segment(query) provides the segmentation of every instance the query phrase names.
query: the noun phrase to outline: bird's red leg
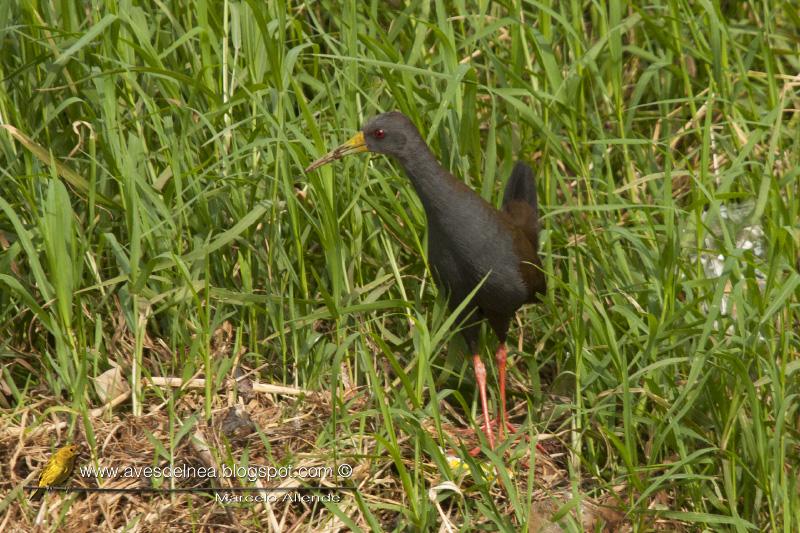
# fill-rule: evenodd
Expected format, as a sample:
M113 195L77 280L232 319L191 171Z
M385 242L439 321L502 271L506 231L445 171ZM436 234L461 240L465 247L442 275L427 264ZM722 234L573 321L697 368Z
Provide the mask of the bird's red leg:
M499 436L503 438L504 429L510 425L507 414L506 407L506 373L507 351L505 342L501 342L498 347L495 356L498 367L499 375L499 382L501 409L501 418L498 427Z
M481 404L485 426L486 433L491 449L494 449L494 437L490 422L488 411L486 391L486 372L485 367L480 358L480 355L477 353L473 355L473 363L476 379L479 389Z
M516 432L516 428L509 422L506 407L506 391L505 387L506 377L507 349L505 342L501 342L495 354L499 375L500 400L502 405L501 412L501 419L498 425L499 434L502 438L503 432L503 428L507 429L512 434ZM546 453L546 451L538 441L536 447L539 452Z

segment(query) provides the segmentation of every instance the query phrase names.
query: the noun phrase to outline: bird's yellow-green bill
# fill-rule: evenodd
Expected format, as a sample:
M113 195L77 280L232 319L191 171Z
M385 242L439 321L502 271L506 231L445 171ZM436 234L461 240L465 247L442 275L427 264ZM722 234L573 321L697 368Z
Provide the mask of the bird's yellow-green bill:
M351 154L369 151L366 144L363 132L359 132L346 142L336 148L312 163L305 169L306 173L345 156Z

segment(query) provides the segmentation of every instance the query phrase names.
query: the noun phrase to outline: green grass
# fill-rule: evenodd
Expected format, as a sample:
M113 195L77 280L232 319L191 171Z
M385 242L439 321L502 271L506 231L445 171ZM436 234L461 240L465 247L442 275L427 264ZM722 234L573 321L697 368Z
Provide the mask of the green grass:
M454 447L442 424L460 425L457 414L476 425L472 373L424 262L426 239L422 206L398 165L382 157L352 157L305 176L301 169L379 112L398 108L413 119L445 166L496 205L515 159L534 165L543 217L541 251L549 283L544 303L523 309L510 338L524 337L511 362L513 403L528 403L524 431L559 435L565 497L555 502L565 530L581 531L582 499L611 502L636 532L655 528L658 520L686 529L800 531L800 412L800 273L800 19L794 2L692 2L669 0L631 7L622 2L384 2L142 2L31 1L0 9L0 334L0 400L6 425L33 426L58 416L96 448L91 409L101 404L90 379L120 364L134 392L115 412L136 417L165 402L171 434L160 438L166 459L186 434L185 393L142 385L149 375L207 378L196 407L199 419L209 420L236 365L257 369L257 379L330 394L333 414L317 432L315 446L396 482L397 501L372 497L382 491L367 478L361 494L325 508L352 528L436 530L442 518L427 494L434 481L455 480L466 493L439 495L455 526L524 530L532 526L540 479L516 460L530 447L519 443L506 458L485 453L501 470L499 491L472 463L474 476L462 481L446 463L439 447ZM737 234L747 224L763 229L763 254L737 247ZM738 229L720 216L740 203L750 210ZM21 525L36 509L17 510L8 498L0 507ZM709 276L699 259L722 256L721 276ZM215 331L232 325L231 349L219 350ZM236 512L241 527L264 527L262 516ZM7 490L21 485L20 472L4 477ZM246 450L232 449L230 459L241 462ZM484 343L487 365L494 341Z

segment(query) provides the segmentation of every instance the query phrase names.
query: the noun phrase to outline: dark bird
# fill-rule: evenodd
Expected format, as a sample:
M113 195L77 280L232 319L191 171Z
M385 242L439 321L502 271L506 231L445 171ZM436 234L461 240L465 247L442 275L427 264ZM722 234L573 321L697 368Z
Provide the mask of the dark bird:
M496 357L499 373L500 400L502 404L502 418L498 426L501 436L504 426L514 431L507 418L505 385L507 352L506 339L511 319L523 304L534 302L537 295L546 292L546 282L538 253L538 208L536 187L531 168L521 161L516 163L506 185L502 207L499 211L441 166L410 119L400 112L390 112L379 115L367 122L359 133L306 168L307 172L350 154L369 151L388 155L397 159L410 179L423 204L427 219L429 263L439 284L445 288L451 309L455 308L480 284L478 290L459 318L465 325L462 333L472 354L475 375L478 384L486 434L490 445L494 449L494 437L488 413L486 394L486 371L478 350L480 321L486 318L499 340Z

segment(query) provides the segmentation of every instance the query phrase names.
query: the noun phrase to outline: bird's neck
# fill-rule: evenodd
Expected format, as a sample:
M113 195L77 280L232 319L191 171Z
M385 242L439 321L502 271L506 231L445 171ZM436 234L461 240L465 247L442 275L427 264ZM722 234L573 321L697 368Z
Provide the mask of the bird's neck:
M425 142L420 138L407 155L400 158L400 162L411 181L425 209L429 222L435 222L457 199L463 192L455 178L446 170L442 167Z

